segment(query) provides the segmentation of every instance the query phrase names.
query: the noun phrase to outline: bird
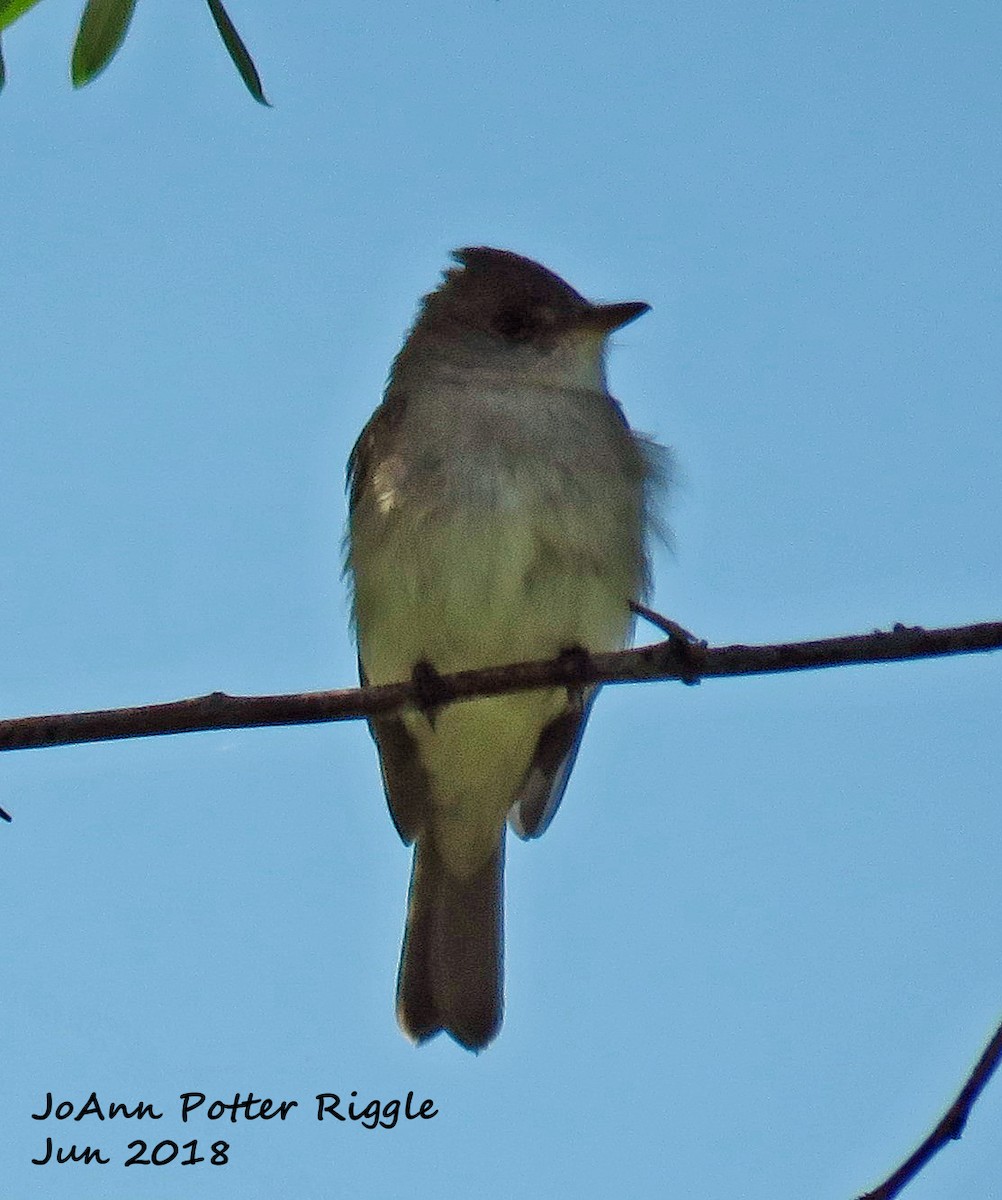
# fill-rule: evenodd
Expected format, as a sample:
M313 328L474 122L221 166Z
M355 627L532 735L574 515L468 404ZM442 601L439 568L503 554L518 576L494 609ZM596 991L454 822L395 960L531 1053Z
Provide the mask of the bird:
M503 883L506 824L525 840L542 835L560 804L596 691L594 686L553 686L501 696L436 703L436 679L456 671L623 648L633 628L631 605L649 593L649 540L660 531L659 507L669 483L670 451L632 429L606 384L605 355L609 335L648 311L646 302L592 303L543 265L513 252L479 245L457 250L438 287L426 295L390 371L384 396L351 451L347 472L349 511L345 558L362 685L412 681L419 699L396 712L369 718L392 821L414 851L396 997L397 1023L415 1044L444 1031L464 1048L479 1052L497 1036L503 1013Z

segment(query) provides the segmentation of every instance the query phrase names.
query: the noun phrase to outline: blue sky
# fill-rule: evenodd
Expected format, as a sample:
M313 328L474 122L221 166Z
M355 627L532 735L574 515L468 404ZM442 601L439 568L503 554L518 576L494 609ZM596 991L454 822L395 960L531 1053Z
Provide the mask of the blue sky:
M230 12L259 62L272 111L247 98L201 4L140 4L122 54L92 87L74 94L66 79L77 6L46 0L3 39L10 83L0 100L2 406L0 410L0 708L5 716L123 706L224 690L249 694L320 689L355 681L340 563L344 462L416 307L457 245L493 243L540 259L593 299L647 299L654 310L617 336L609 376L634 425L673 445L685 476L670 513L677 548L656 554L656 605L713 643L797 640L908 623L932 626L998 619L1002 562L1001 14L996 4L568 3L474 0L352 7L231 0ZM599 700L562 811L542 842L509 847L507 1020L499 1041L477 1058L442 1039L416 1051L396 1031L393 992L409 864L385 811L373 748L362 724L197 735L4 755L0 768L4 916L0 1170L15 1200L396 1196L851 1197L875 1184L933 1124L1002 1014L1002 767L999 760L1002 659L972 657L763 679L608 688ZM1002 1082L981 1099L962 1142L943 1152L909 1197L985 1196L1002 1171ZM434 1098L438 1116L381 1131L312 1120L313 1095ZM186 1091L300 1100L288 1121L179 1124L177 1096ZM94 1089L104 1101L152 1102L162 1121L33 1122L47 1092L80 1103ZM134 1138L232 1142L228 1165L122 1167ZM103 1148L112 1166L31 1167L47 1136Z

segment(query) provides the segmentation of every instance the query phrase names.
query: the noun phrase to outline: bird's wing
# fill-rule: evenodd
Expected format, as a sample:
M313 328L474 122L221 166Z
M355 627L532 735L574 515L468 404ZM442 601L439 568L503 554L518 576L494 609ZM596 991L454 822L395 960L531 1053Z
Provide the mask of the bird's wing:
M588 716L598 688L593 686L569 693L567 705L562 712L545 726L540 735L533 758L516 799L509 812L509 824L520 838L529 839L541 836L554 816L562 798L576 758Z
M422 765L414 740L399 716L381 716L368 719L371 734L377 746L386 797L394 824L403 841L409 845L426 822L426 815L429 809L429 784L427 774ZM367 685L365 673L359 660L359 677L363 687Z

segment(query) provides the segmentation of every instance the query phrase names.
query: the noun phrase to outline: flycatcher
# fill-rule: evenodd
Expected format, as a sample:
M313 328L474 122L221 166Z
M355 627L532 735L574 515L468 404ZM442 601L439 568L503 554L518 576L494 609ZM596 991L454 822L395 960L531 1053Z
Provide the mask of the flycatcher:
M481 247L458 250L440 286L423 300L415 323L393 365L383 400L359 437L349 460L350 513L347 556L362 683L431 682L440 674L525 660L549 659L569 650L604 652L624 647L633 624L630 602L644 597L649 577L646 549L656 491L665 479L665 451L630 430L620 406L607 391L603 357L609 334L649 310L644 302L592 304L547 268L511 252ZM397 989L397 1014L403 1031L418 1043L444 1030L463 1046L478 1051L495 1037L502 1019L503 877L506 819L523 839L545 831L563 794L596 689L553 688L437 706L417 705L370 721L391 814L399 835L415 849Z

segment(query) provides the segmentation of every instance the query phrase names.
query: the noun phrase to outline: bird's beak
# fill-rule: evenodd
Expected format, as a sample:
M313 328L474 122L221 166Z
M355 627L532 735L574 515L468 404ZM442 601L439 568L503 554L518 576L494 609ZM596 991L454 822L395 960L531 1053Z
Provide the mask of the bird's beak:
M624 326L649 311L650 305L644 302L623 302L614 304L598 305L591 305L579 319L579 324L581 328L606 334Z

